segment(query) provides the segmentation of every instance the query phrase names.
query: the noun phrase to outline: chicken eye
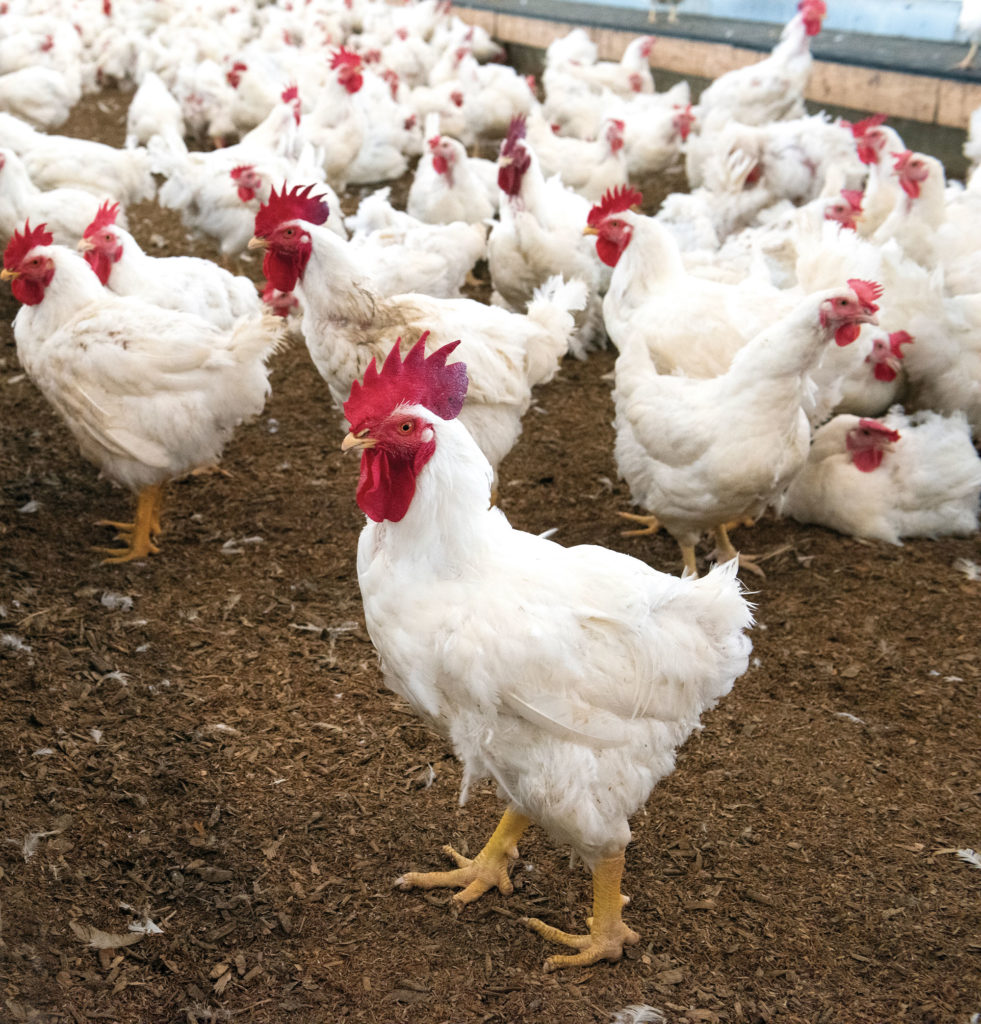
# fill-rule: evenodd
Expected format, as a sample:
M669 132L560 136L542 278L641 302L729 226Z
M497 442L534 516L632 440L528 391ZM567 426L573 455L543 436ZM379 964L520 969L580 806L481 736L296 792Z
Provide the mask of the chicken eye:
M413 425L411 421L404 421L400 426L400 431L407 434L412 431Z

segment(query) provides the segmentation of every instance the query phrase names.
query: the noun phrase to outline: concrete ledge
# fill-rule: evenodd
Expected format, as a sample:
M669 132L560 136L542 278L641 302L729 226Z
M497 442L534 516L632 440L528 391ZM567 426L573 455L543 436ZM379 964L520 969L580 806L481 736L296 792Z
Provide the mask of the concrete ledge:
M806 98L818 104L875 112L937 126L966 130L971 112L981 105L981 81L971 81L972 75L951 76L900 71L816 58ZM650 56L653 69L710 80L731 69L759 62L762 50L680 36L660 34ZM529 17L503 12L454 5L455 14L468 23L480 24L498 41L543 49L570 30L571 22ZM618 60L627 44L640 33L658 29L657 25L625 30L582 24L598 47L600 59ZM960 52L962 48L942 47L940 60Z

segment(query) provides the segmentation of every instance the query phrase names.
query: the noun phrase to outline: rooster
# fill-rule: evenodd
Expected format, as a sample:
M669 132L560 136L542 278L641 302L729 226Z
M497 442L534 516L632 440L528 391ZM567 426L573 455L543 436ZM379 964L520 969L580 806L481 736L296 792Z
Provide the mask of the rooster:
M525 316L467 299L440 299L415 293L383 297L375 290L350 247L321 225L328 215L327 204L309 188L275 192L259 211L250 247L265 249L263 268L269 282L281 291L296 291L304 311L302 329L311 356L338 406L344 401L352 385L375 357L387 354L394 340L432 330L432 346L460 338L471 370L471 393L462 417L490 462L496 466L516 441L521 429L521 418L531 403L531 387L551 379L567 349L574 323L571 311L584 305L586 288L580 280L564 283L559 277L547 283L529 306Z
M811 433L806 411L811 401L811 373L832 337L841 346L856 340L862 323L874 323L880 287L853 279L848 287L807 296L789 315L758 335L737 352L727 372L709 380L657 374L642 336L623 342L615 367L616 462L634 497L678 542L687 571L696 573L695 546L705 531L714 531L717 558L728 561L737 555L728 536L727 524L747 517L754 520L787 486L806 461ZM742 555L741 564L759 571L752 559Z
M357 566L367 628L381 658L386 683L449 740L464 766L463 794L483 777L493 779L508 807L495 833L472 861L445 847L458 866L452 871L403 874L396 883L401 889L455 887L454 906L464 906L494 888L510 894L509 868L525 828L536 822L557 842L570 843L593 873L593 913L586 936L565 933L537 919L522 919L529 928L578 952L549 958L545 970L615 960L640 937L623 922L620 888L631 815L640 810L656 783L673 770L675 751L747 667L751 614L731 566L717 568L701 580L667 576L628 556L595 546L568 547L513 529L499 509L489 507L492 469L459 417L468 383L465 364L447 362L456 344L444 346L425 359L421 340L402 360L396 343L380 371L373 362L343 407L351 429L341 448L362 451L357 500L368 519L359 541ZM415 628L405 629L406 594L411 594Z
M269 313L241 319L230 331L221 331L199 317L160 308L135 298L118 297L107 292L85 260L73 250L55 244L43 225L27 226L6 245L0 278L11 281L13 294L23 305L13 322L18 357L25 371L69 427L84 457L99 466L102 475L139 495L134 523L100 522L116 529L123 547L103 549L106 563L123 563L157 553L164 483L195 469L215 463L238 423L261 412L269 388L266 361L278 346L282 329L279 319Z
M161 307L192 313L205 319L221 330L228 330L240 317L260 311L260 299L253 283L246 277L236 276L209 260L187 256L155 258L145 253L132 235L117 224L118 204L104 203L85 231L78 247L102 283L117 295L132 295Z
M962 412L946 417L926 409L907 417L898 405L881 421L844 414L836 417L816 431L806 465L792 482L779 505L781 513L804 523L816 523L852 536L900 544L902 537L935 537L943 535L968 535L978 530L978 504L981 493L981 460L973 445L967 421Z
M583 280L588 286L588 302L576 318L576 332L570 347L577 357L584 358L589 349L605 345L600 292L603 269L580 228L589 210L589 202L565 186L557 176L545 180L532 148L525 141L526 122L522 116L514 120L501 147L498 164L498 184L501 192L499 220L493 225L488 243L488 261L495 292L493 302L514 310L523 310L537 288L555 274Z

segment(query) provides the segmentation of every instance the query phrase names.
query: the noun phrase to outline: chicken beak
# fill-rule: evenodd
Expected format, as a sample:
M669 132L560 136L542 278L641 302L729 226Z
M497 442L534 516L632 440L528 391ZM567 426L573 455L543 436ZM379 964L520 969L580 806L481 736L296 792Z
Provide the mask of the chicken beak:
M17 271L11 270L4 268L0 272L0 280L12 280L18 278L21 274Z
M341 444L341 451L345 452L352 449L367 449L372 448L377 444L377 440L369 436L366 430L358 434L348 433L343 440Z
M77 251L84 253L92 250L95 248L95 244L90 239L82 237L77 244Z
M599 233L595 227L591 226L587 226L583 228L582 235L598 235Z
M859 316L855 317L856 322L872 324L873 325L878 325L878 319L875 312L864 311Z
M247 249L263 249L267 248L269 243L266 239L256 236L251 238L247 244Z

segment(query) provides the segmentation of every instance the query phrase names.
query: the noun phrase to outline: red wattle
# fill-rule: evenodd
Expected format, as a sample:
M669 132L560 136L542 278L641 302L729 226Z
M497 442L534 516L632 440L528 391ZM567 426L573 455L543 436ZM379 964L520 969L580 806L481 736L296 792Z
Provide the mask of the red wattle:
M835 341L837 345L843 347L853 342L858 338L861 329L860 324L850 323L841 325L835 332Z
M615 267L624 250L624 248L611 241L600 236L597 240L596 245L597 254L603 263L611 267Z
M884 454L882 450L877 448L864 448L852 452L852 460L856 468L863 472L872 472L881 464Z

